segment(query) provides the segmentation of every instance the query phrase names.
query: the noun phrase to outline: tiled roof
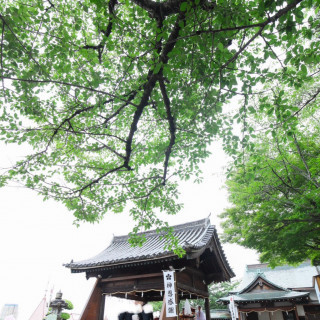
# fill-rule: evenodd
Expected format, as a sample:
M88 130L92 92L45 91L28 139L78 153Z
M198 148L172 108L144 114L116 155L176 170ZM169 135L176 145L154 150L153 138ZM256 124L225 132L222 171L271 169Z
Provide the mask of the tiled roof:
M210 318L213 319L231 319L231 315L229 310L212 309L211 311L210 309Z
M284 291L280 290L282 291L275 291L267 292L255 293L257 292L251 293L237 294L233 296L235 302L242 302L269 300L280 300L297 299L305 297L306 297L310 294L307 292L288 291ZM227 302L229 301L229 297L224 297L219 299L219 301L223 301Z
M244 275L242 281L238 287L233 292L240 292L249 285L256 277L258 273L263 273L263 275L268 281L278 285L284 288L296 289L299 288L309 288L313 287L312 280L314 276L319 274L317 267L311 266L311 262L305 262L298 266L289 266L287 265L275 267L274 269L268 267L268 264L262 264L248 265Z
M112 243L103 251L97 255L89 259L84 260L67 264L65 266L72 269L72 271L77 272L85 271L90 269L127 263L132 263L141 261L162 259L172 257L177 257L172 251L164 250L166 240L160 236L164 234L159 233L155 230L142 233L146 236L146 241L142 247L132 247L128 241L129 235L114 237ZM205 248L209 246L213 237L219 255L228 271L233 277L233 273L229 266L223 251L214 226L210 224L209 218L189 223L173 226L173 235L179 240L179 244L188 252L192 252L199 251L199 255L203 252Z
M252 284L253 284L260 278L264 280L272 286L273 286L278 289L284 291L288 289L286 288L284 288L270 281L266 278L264 274L258 273L254 279L245 287L242 290L238 291L234 291L238 294L241 294L246 293Z

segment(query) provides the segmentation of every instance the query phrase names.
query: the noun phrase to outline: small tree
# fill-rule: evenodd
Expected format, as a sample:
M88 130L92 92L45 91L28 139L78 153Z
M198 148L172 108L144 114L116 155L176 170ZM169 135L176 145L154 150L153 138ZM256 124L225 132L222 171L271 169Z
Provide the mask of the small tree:
M320 131L319 127L320 117L319 107L320 77L316 75L309 84L293 90L286 86L274 86L271 93L261 94L256 102L260 110L260 114L256 114L256 107L250 106L244 120L248 128L257 134L243 141L243 149L238 153L233 167L230 171L227 183L230 195L229 200L233 206L220 215L225 219L223 224L226 240L254 249L261 253L261 261L276 265L287 263L296 264L309 259L316 265L320 260L320 198L319 194L320 186Z
M67 300L65 300L65 301L67 305L68 306L64 309L68 310L72 310L74 307L71 301ZM62 312L60 315L61 319L62 319L66 320L70 318L70 314L65 312Z
M239 285L240 281L238 279L237 281L229 282L224 282L212 284L209 288L210 297L209 295L210 310L211 309L227 309L227 305L222 305L217 302L218 299L229 295L229 293L233 290Z

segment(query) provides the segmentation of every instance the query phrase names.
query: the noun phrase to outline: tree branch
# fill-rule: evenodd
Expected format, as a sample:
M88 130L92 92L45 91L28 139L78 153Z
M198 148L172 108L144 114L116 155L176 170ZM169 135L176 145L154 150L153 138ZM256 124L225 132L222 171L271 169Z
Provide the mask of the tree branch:
M271 46L267 40L261 35L262 38L266 44L272 52L280 64L283 69L284 67L284 65L283 65L281 60L279 58L277 54L276 54Z
M300 158L301 159L303 163L307 173L307 177L309 181L313 182L313 183L318 189L320 186L312 177L307 163L302 153L298 142L295 134L293 134L294 140L295 145L299 154Z
M164 2L157 2L150 0L132 0L132 2L149 12L150 16L158 18L163 19L167 16L168 16L179 13L180 11L180 6L183 1L181 0L168 0Z
M152 91L154 88L156 83L159 79L159 75L154 73L150 70L148 76L149 80L144 86L144 91L140 103L137 107L137 109L134 114L132 123L131 124L130 131L127 139L126 150L126 158L124 163L124 167L131 169L129 165L132 149L132 145L133 137L137 129L137 125L144 109L147 105ZM185 15L182 11L177 18L176 22L166 44L164 46L161 53L159 59L163 64L167 63L169 59L168 55L173 49L176 43L177 39L179 35L179 31L181 28L179 23L184 17ZM163 66L159 72L162 74Z
M92 185L96 184L104 178L110 174L115 172L120 171L120 169L124 168L124 165L122 165L117 167L116 167L107 171L105 174L101 175L97 178L93 180L89 183L74 191L74 193L79 193L79 196L81 196L82 192L86 189L91 187Z
M163 176L163 186L164 184L165 186L168 167L169 160L172 150L173 147L175 143L176 135L175 137L176 129L175 120L171 112L170 100L167 93L166 87L164 83L163 78L160 78L159 81L161 91L166 109L167 117L169 124L170 137L170 141L165 153L164 171Z
M2 28L1 43L0 54L1 58L0 56L1 62L1 73L2 81L3 95L5 98L5 89L3 75L3 47L4 35L5 23L6 22L2 21Z
M91 92L99 93L114 98L118 99L136 107L137 107L137 105L129 101L128 100L109 93L104 91L95 89L93 88L80 85L66 82L57 80L50 80L52 79L44 80L31 79L15 78L7 76L2 76L2 79L5 79L17 81L35 83L46 83L51 84L49 83L55 84L68 86L77 88L87 90Z

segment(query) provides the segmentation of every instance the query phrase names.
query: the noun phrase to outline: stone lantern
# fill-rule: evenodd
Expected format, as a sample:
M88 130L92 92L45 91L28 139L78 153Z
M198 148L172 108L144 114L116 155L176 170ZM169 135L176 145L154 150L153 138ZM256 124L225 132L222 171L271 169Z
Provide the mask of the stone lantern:
M67 307L69 305L63 300L62 299L62 295L61 291L60 291L56 293L56 297L55 300L51 301L50 306L52 309L52 314L55 315L57 320L61 320L61 311Z

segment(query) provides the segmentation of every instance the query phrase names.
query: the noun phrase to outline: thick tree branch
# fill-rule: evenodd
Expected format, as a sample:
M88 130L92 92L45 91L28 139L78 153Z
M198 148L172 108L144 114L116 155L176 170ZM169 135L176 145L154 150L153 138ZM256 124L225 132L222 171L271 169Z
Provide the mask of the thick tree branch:
M137 129L138 123L144 109L148 104L151 93L154 89L155 85L159 78L159 74L154 74L150 69L148 77L148 82L144 86L144 91L140 103L137 107L137 109L134 114L132 123L131 124L130 131L127 139L126 150L126 158L124 163L124 167L131 169L129 165L132 149L133 137ZM171 33L166 44L164 46L161 53L159 59L163 64L167 63L169 59L168 55L173 49L176 43L179 33L180 28L179 22L183 19L185 15L184 13L180 13L178 17ZM162 67L160 71L162 73Z
M149 12L150 16L153 17L163 19L168 16L179 13L180 11L180 6L183 1L184 0L168 0L164 2L157 2L150 0L132 0L132 2Z
M107 30L101 30L101 32L106 36L104 37L109 37L111 33L113 24L114 13L115 5L119 2L116 0L110 0L108 4L108 8L110 16L109 15L109 20L108 25L106 29Z
M170 103L170 100L168 96L165 84L162 77L159 80L160 87L164 102L166 110L168 123L169 123L170 139L170 141L165 153L164 171L163 176L163 186L164 184L165 186L168 167L169 159L172 152L172 149L175 143L176 135L175 136L176 130L175 120L172 115Z

